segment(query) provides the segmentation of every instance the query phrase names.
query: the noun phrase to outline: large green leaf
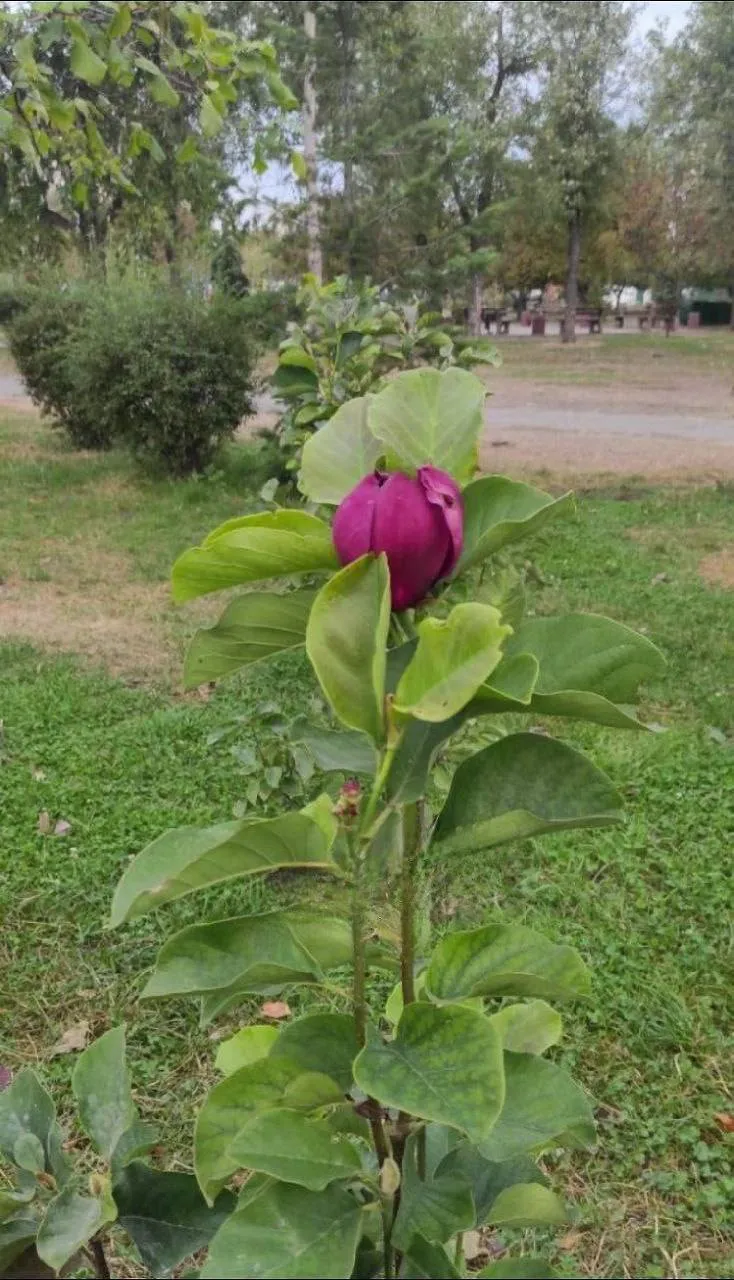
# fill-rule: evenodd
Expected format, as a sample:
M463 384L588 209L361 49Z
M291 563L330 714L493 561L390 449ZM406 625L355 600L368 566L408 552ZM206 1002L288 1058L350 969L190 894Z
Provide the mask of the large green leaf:
M449 794L436 826L433 842L444 852L465 852L495 846L508 841L571 828L605 826L621 820L622 802L608 778L582 754L559 742L536 733L522 733L501 738L463 762L456 771Z
M395 710L401 714L430 722L443 722L450 719L467 704L500 661L502 655L501 646L512 629L502 624L499 612L493 606L474 603L456 605L445 620L428 617L419 626L418 645L399 682L395 695Z
M0 1188L0 1224L21 1214L26 1206L32 1202L35 1197L35 1186L31 1185L28 1189L20 1190L14 1190L7 1187Z
M373 740L381 740L384 729L384 708L387 637L390 619L390 590L389 573L385 557L366 556L350 564L326 583L315 599L308 622L306 641L307 652L320 683L338 718L349 727L367 733Z
M415 1235L408 1248L401 1273L402 1280L458 1280L461 1274L449 1258L445 1248L439 1244L427 1241L422 1235Z
M539 676L529 707L498 702L488 684L494 684L494 679L481 689L469 709L474 715L494 711L527 710L536 715L578 718L613 727L640 729L641 724L625 705L635 701L639 684L658 675L665 661L653 642L617 622L594 614L574 614L557 618L529 618L522 622L505 646L507 659L530 651L539 662Z
M233 1036L219 1044L214 1065L223 1075L228 1076L240 1069L268 1056L280 1034L277 1027L267 1024L247 1026L243 1028Z
M349 401L338 409L334 416L307 440L303 449L301 470L299 476L299 488L313 502L337 505L367 474L371 473L386 447L371 433L367 420L367 410L372 397L364 396Z
M40 1258L55 1270L59 1272L96 1233L116 1218L115 1203L109 1195L98 1198L79 1194L73 1187L69 1186L50 1202L38 1230L36 1246Z
M281 359L279 365L272 376L270 381L273 392L276 398L293 399L309 392L316 392L318 388L318 377L314 371L305 367L291 365Z
M466 711L462 711L448 720L438 723L416 720L408 722L395 755L387 784L387 796L395 803L410 803L423 797L428 787L431 769L437 753L441 747L466 721Z
M463 550L456 572L460 573L483 560L501 548L540 529L553 517L566 511L573 505L573 495L568 493L555 500L549 495L526 484L514 481L498 474L479 478L467 486L463 493L464 511L464 541Z
M103 59L98 56L84 38L76 38L72 40L69 62L69 66L72 73L76 78L95 87L101 84L107 73L107 65Z
M193 827L177 828L165 833L141 852L123 874L113 897L110 926L114 927L136 918L157 907L199 889L244 875L268 872L285 867L308 867L337 871L329 854L337 831L336 821L331 815L332 801L326 796L317 820L306 812L289 813L272 819L232 821L205 828Z
M343 731L326 729L313 725L304 717L292 722L290 729L290 740L295 743L302 743L308 748L318 768L325 772L339 771L349 774L361 774L374 775L376 767L376 754L372 741L362 732L347 730Z
M229 1147L234 1136L258 1113L281 1107L308 1111L333 1103L343 1102L343 1094L338 1085L327 1077L316 1073L303 1073L299 1066L284 1058L274 1059L268 1058L245 1067L223 1080L208 1095L197 1117L194 1144L195 1172L202 1192L210 1203L240 1166L238 1161L230 1156Z
M298 1019L284 1026L271 1050L272 1058L285 1057L299 1065L303 1071L327 1074L341 1086L345 1093L351 1089L353 1082L353 1064L357 1049L353 1016L336 1013L316 1013Z
M431 997L438 1000L453 1001L475 996L506 996L566 998L588 994L591 985L589 971L577 952L569 946L556 944L534 931L522 926L492 924L474 930L454 932L444 937L435 948L427 971L426 987Z
M477 443L483 427L483 409L486 392L480 379L464 370L451 368L443 372L422 368L401 373L371 400L368 411L368 427L405 468L418 468L429 463L448 472L460 481L465 481L473 474L477 464Z
M489 1212L500 1193L518 1183L537 1183L545 1186L547 1180L542 1172L531 1158L524 1156L501 1162L493 1162L486 1159L476 1147L464 1140L450 1150L439 1163L435 1173L438 1179L450 1176L462 1178L471 1187L475 1208L475 1226L482 1226L487 1222Z
M323 982L322 957L333 965L346 963L351 958L351 930L348 922L321 914L295 911L275 911L261 915L238 917L185 928L168 940L159 952L155 968L143 992L145 998L178 995L201 995L224 989L238 992L267 990L293 983Z
M0 1224L0 1275L4 1276L11 1266L35 1241L39 1224L35 1218L20 1217Z
M252 592L232 601L214 626L196 632L187 650L184 667L184 684L186 688L194 688L205 682L216 680L283 651L300 647L305 644L306 627L314 595L313 591L304 590L283 594Z
M82 1125L97 1151L109 1163L122 1137L136 1124L137 1114L131 1091L130 1077L126 1061L125 1029L120 1026L110 1030L91 1044L78 1058L72 1077L72 1087L77 1104Z
M588 1148L595 1142L595 1129L592 1109L585 1093L562 1068L538 1056L505 1052L506 1097L501 1114L490 1135L479 1144L481 1152L489 1161L507 1161L521 1155L538 1154L553 1147Z
M0 1092L0 1151L9 1161L13 1160L14 1151L17 1141L30 1134L37 1139L47 1156L52 1133L54 1129L56 1112L53 1100L30 1068L26 1068L19 1073L8 1087Z
M501 1110L504 1096L502 1053L499 1035L486 1017L469 1009L417 1003L405 1007L393 1040L385 1041L373 1030L354 1065L355 1081L366 1093L384 1104L458 1129L478 1142L489 1133Z
M360 1171L361 1162L356 1149L347 1138L336 1136L326 1120L308 1117L297 1111L281 1108L263 1112L253 1117L234 1137L229 1148L229 1154L243 1168L270 1175L283 1182L294 1183L314 1191L320 1191L335 1181L353 1176Z
M333 569L338 566L329 526L316 517L305 512L286 509L246 516L230 522L208 537L203 545L185 551L174 564L172 577L174 599L181 602L221 589L273 578Z
M500 1033L504 1049L514 1052L541 1054L561 1040L563 1025L561 1015L544 1001L539 999L525 1003L508 1005L490 1017Z
M503 1190L490 1208L487 1221L492 1225L510 1228L520 1228L532 1226L562 1226L568 1221L568 1214L561 1200L550 1188L534 1183L524 1184L518 1183Z
M202 1280L237 1280L244 1275L259 1280L288 1280L305 1277L340 1280L351 1275L362 1225L362 1212L354 1198L341 1188L331 1187L321 1192L313 1192L294 1185L276 1183L262 1187L261 1193L249 1201L226 1222L213 1240L208 1259L201 1273Z
M393 1243L398 1250L406 1251L416 1233L429 1241L443 1243L457 1233L474 1226L475 1208L470 1183L460 1175L449 1173L420 1179L417 1168L417 1138L413 1134L407 1141L402 1167L401 1193L398 1213L394 1223Z
M204 1248L235 1207L235 1198L231 1193L223 1192L212 1209L207 1205L193 1175L179 1172L163 1172L136 1161L126 1168L114 1184L114 1195L120 1224L132 1239L147 1270L154 1276L167 1275L193 1254Z

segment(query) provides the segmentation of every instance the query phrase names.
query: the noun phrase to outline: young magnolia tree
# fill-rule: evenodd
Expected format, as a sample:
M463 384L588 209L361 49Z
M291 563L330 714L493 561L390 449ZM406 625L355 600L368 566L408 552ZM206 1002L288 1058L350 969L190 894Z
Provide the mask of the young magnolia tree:
M169 831L140 853L122 876L111 907L113 927L216 884L287 869L334 885L317 908L311 891L303 906L189 925L165 942L145 990L146 997L189 996L198 1001L205 1026L252 994L273 997L297 984L342 993L344 1011L310 1013L281 1026L250 1024L219 1046L216 1064L222 1074L198 1113L194 1142L194 1172L209 1211L185 1175L157 1174L138 1159L149 1141L129 1105L119 1034L92 1047L75 1083L84 1122L113 1166L105 1174L104 1225L118 1215L147 1258L174 1264L212 1238L201 1277L464 1276L463 1232L487 1225L497 1229L563 1224L565 1207L536 1161L547 1150L588 1147L595 1139L591 1101L563 1068L543 1055L561 1039L562 1019L551 1003L585 995L591 978L576 951L491 914L482 927L446 934L430 954L416 922L421 866L478 853L493 859L503 844L553 831L619 822L622 804L609 779L569 745L515 723L572 717L611 727L640 728L628 703L662 659L653 644L618 623L595 615L524 617L516 592L502 596L487 569L497 552L567 511L571 502L499 476L474 477L485 392L468 370L405 371L378 393L347 402L305 446L300 485L312 504L335 509L333 523L306 510L280 509L229 520L174 565L174 591L179 600L268 581L229 602L218 625L195 635L185 664L191 687L303 646L339 728L311 727L309 741L324 769L339 769L348 780L299 811ZM456 766L447 799L437 812L431 804L431 764L469 720L485 725L487 743ZM520 1256L490 1263L481 1276L549 1276L546 1260ZM106 1129L112 1080L126 1106L113 1135ZM375 974L391 992L384 1007L367 997ZM41 1231L39 1251L58 1265L67 1245L50 1250ZM399 929L385 924L385 896L398 907Z

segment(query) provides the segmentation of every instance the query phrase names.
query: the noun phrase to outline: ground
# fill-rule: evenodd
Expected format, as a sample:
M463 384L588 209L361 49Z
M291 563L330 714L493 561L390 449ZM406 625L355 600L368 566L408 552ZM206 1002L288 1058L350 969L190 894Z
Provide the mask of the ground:
M567 725L563 736L587 748L628 797L629 818L623 830L571 833L508 847L502 854L432 867L435 930L477 924L492 914L526 922L579 946L596 975L593 999L565 1011L564 1059L594 1096L600 1127L598 1151L563 1163L557 1172L574 1207L574 1221L552 1246L561 1276L733 1276L734 1138L725 1131L732 1113L731 833L734 828L734 601L731 569L734 544L734 487L724 464L701 469L689 452L690 475L632 466L627 474L597 476L577 460L581 492L576 514L523 547L518 560L529 569L532 607L541 612L594 609L645 629L669 658L666 675L645 693L644 715L657 731L637 735ZM0 1066L36 1065L65 1095L72 1059L51 1054L70 1027L96 1034L123 1017L128 1021L134 1079L141 1110L159 1126L168 1161L186 1161L192 1111L211 1077L212 1035L199 1030L190 1005L139 1003L142 976L163 936L201 910L184 902L113 935L103 929L112 889L128 858L167 826L225 818L255 803L272 812L284 783L299 804L325 782L299 777L281 737L282 715L314 714L313 688L301 659L284 660L200 694L182 694L179 669L186 635L218 605L171 607L166 582L173 557L217 523L257 501L257 455L250 444L235 445L217 473L204 480L172 483L142 478L122 456L67 453L50 428L16 406L0 420L0 780L3 837L0 858L0 965L6 977L0 999ZM547 406L551 386L563 397L588 396L590 414L622 399L652 415L659 364L643 338L641 348L603 347L589 364L581 343L569 354L506 344L507 361L492 405ZM661 382L677 387L675 402L714 420L722 411L726 347L674 356ZM552 489L567 481L574 459L558 459L550 442L543 458L488 443L493 468L526 475L541 470ZM211 914L264 906L296 891L286 884L211 894ZM238 1024L234 1016L212 1032L217 1038ZM240 1023L257 1013L254 1002L238 1012Z

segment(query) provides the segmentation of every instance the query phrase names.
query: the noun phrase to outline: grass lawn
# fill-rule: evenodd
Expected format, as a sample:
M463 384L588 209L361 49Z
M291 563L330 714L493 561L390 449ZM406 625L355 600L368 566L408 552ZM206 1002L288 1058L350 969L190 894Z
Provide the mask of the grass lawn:
M32 416L0 421L0 960L0 1064L16 1069L31 1062L63 1092L68 1084L72 1059L49 1054L65 1029L85 1021L95 1035L123 1017L128 1023L134 1080L142 1110L161 1130L171 1163L188 1161L192 1112L212 1076L212 1033L198 1030L193 1005L139 1003L139 990L162 936L201 911L185 901L113 935L102 929L112 890L128 858L167 826L227 818L261 794L265 812L276 812L284 783L297 804L322 789L325 779L294 774L279 734L279 708L289 717L313 710L314 689L302 658L284 659L220 686L210 697L180 694L182 643L210 606L175 611L167 600L166 576L174 555L214 525L257 501L253 450L233 448L223 469L209 479L175 484L141 479L122 457L67 454ZM732 838L734 822L734 596L711 580L734 556L734 494L723 489L662 490L615 488L580 498L577 514L522 549L532 559L531 606L537 611L598 610L645 629L670 659L664 680L647 691L646 716L666 731L634 735L563 725L563 736L588 748L629 797L629 817L624 829L569 833L506 847L498 853L429 867L436 895L436 931L506 916L577 944L595 971L593 999L567 1011L563 1056L597 1101L601 1143L594 1154L565 1161L560 1171L576 1216L554 1247L561 1274L568 1276L734 1276L734 1137L721 1131L715 1116L732 1112ZM293 881L212 892L208 905L212 917L294 897ZM213 1029L216 1038L255 1015L254 1001ZM39 834L39 814L72 827L64 837Z
M665 337L662 333L610 333L590 338L579 336L574 344L562 344L560 338L547 337L543 340L499 339L497 345L502 357L501 377L593 385L628 384L632 382L640 386L664 382L672 373L704 378L725 377L731 382L733 338L729 329L711 329L692 333L683 330Z

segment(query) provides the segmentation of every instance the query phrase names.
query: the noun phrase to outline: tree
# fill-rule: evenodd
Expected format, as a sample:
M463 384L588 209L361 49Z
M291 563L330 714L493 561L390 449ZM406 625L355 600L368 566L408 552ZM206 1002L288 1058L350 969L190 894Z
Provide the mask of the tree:
M620 0L552 0L537 8L546 36L545 83L540 108L540 127L536 143L561 191L567 226L567 259L563 342L575 341L575 315L578 297L579 267L584 227L600 196L614 156L615 128L608 112L614 77L624 53L633 11Z

